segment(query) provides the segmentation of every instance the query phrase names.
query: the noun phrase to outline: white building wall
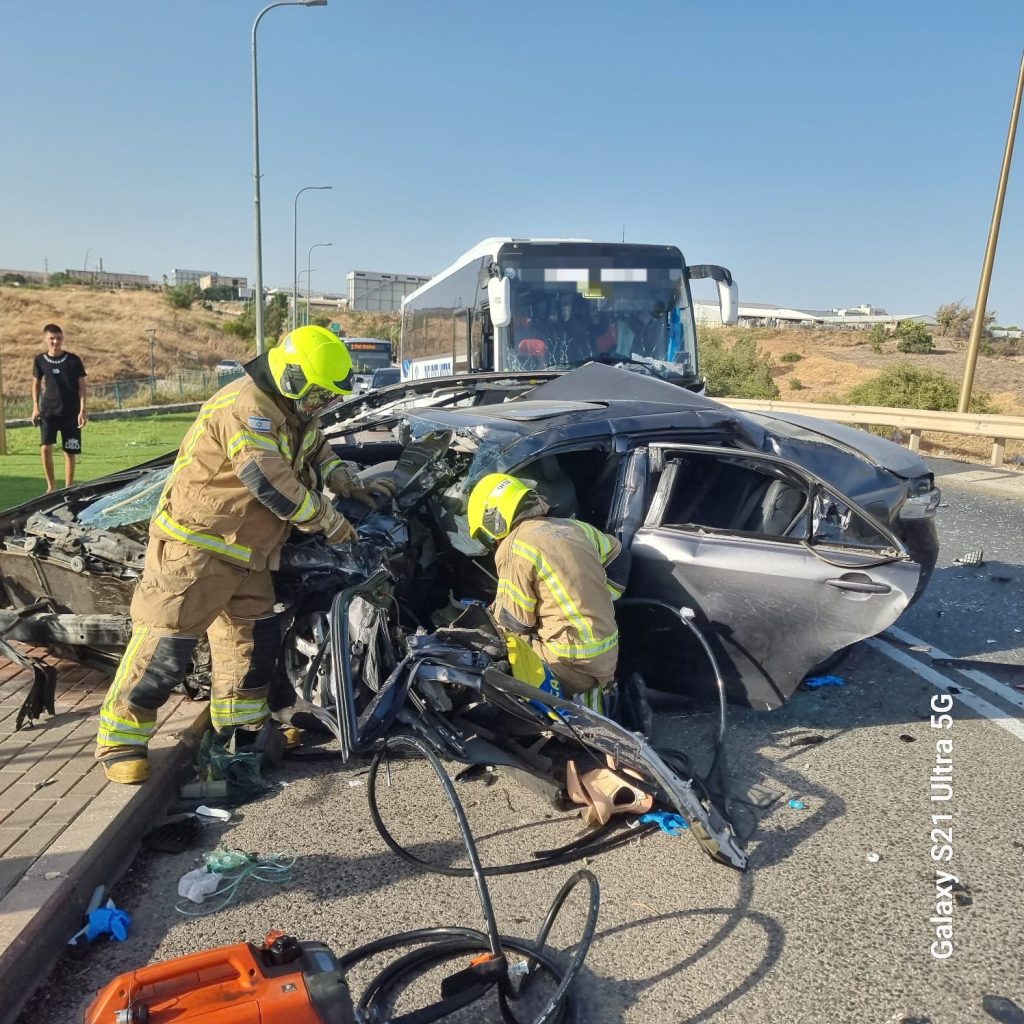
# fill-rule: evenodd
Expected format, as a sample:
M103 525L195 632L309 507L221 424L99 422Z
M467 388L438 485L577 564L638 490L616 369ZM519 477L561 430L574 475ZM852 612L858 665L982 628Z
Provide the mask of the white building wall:
M351 271L346 276L347 296L348 308L359 311L374 312L400 312L402 300L430 279L423 276L391 274L361 271Z

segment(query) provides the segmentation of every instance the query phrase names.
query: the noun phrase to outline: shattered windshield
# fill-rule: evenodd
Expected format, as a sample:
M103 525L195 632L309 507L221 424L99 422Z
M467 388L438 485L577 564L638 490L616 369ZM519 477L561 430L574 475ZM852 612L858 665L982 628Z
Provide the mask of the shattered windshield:
M125 486L100 498L79 512L77 518L81 523L104 529L149 521L155 513L161 492L171 467L167 466L141 473L138 478Z
M510 282L512 321L506 336L502 365L511 370L566 369L594 361L642 366L654 375L677 379L695 377L697 368L694 322L681 259L647 258L645 266L616 266L617 256L543 255L513 253L502 257L502 270Z

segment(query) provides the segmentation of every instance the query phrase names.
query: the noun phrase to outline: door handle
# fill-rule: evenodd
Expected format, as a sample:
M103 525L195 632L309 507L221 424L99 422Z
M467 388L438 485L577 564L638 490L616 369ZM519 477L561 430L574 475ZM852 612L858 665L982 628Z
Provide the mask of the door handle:
M824 580L827 585L836 589L866 594L890 594L893 590L889 585L875 582L859 573L860 578L852 579L844 577Z

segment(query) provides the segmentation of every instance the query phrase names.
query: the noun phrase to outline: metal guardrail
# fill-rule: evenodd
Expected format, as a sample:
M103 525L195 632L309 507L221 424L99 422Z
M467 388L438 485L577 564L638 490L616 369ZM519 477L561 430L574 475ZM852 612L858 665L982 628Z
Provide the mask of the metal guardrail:
M1024 441L1024 416L962 413L882 407L833 405L812 403L722 398L725 404L745 411L791 413L852 424L893 426L909 432L909 449L916 452L923 432L928 431L992 438L991 466L997 467L1003 463L1006 441L1011 440Z

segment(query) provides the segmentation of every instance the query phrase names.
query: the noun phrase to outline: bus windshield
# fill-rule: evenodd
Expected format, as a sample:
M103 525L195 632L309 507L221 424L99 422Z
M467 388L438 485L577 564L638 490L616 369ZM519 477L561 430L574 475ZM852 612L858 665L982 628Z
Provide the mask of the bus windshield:
M642 363L660 376L687 380L696 376L695 326L681 259L655 247L645 247L627 262L622 251L604 257L588 254L522 252L501 254L501 271L509 278L512 320L504 340L502 364L505 369L526 371L575 367L589 361Z
M372 374L374 370L391 366L393 362L391 342L385 340L367 339L351 339L343 339L352 361L353 373L363 375Z

